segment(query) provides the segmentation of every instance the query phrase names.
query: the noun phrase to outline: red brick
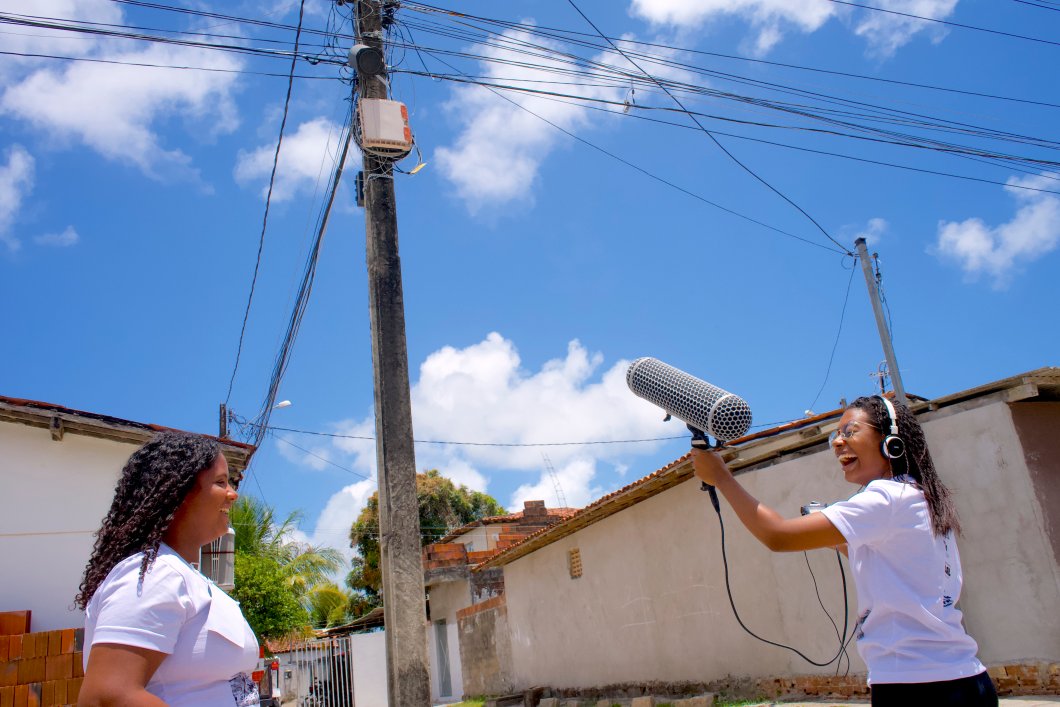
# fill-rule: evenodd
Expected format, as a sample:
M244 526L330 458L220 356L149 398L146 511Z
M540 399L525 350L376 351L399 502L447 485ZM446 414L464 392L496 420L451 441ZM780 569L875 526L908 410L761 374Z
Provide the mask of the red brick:
M9 648L10 642L8 637L0 636L0 663L6 662L9 658Z
M29 685L28 684L27 707L41 707L41 699L42 685L40 682L36 682Z
M48 637L48 650L46 654L48 656L58 656L61 652L62 635L61 631L51 631L46 634Z
M35 639L35 657L42 658L47 656L50 639L50 635L48 632L34 633Z
M66 629L59 632L61 636L60 643L61 641L60 653L72 653L75 651L74 644L75 633L74 629Z
M13 707L14 695L14 686L7 686L5 687L0 687L0 707Z
M28 707L28 685L19 685L15 687L14 696L13 707Z
M50 656L46 659L45 678L48 681L73 678L73 654L63 654L61 655Z
M30 631L31 613L28 609L24 611L10 611L0 612L0 635L15 635L28 633Z
M9 687L17 684L18 670L19 661L5 661L0 664L0 687Z
M72 654L72 669L73 673L72 677L81 677L84 675L83 664L83 653L77 652Z
M66 700L71 703L77 703L79 693L82 683L83 678L76 678L71 680L66 681L67 691Z
M55 692L55 682L46 682L42 684L41 699L41 703L42 707L55 707L56 704L54 696Z
M40 682L44 680L45 672L45 658L41 657L40 658L24 659L18 663L18 684L23 685L27 685L31 683Z
M8 660L16 660L22 658L22 635L13 635L8 637L9 651Z
M56 681L54 685L54 693L55 703L58 705L64 705L68 703L67 682L65 681Z

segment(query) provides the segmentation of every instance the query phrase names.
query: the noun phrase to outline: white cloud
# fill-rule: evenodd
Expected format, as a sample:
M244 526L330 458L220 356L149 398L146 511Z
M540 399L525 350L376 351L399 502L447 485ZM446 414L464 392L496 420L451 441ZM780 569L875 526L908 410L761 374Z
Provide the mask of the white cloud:
M514 343L493 332L482 341L463 348L447 346L429 355L419 369L419 377L411 389L415 435L419 440L490 443L572 442L660 437L674 434L674 427L663 422L660 410L630 393L624 380L628 362L621 359L604 371L602 354L589 352L577 340L569 343L565 356L545 362L537 372L524 369ZM517 510L526 499L545 499L548 506L556 506L556 491L541 451L547 451L568 505L583 506L603 493L595 477L602 463L624 472L633 448L619 444L536 447L496 447L450 444L417 444L417 469L437 468L446 476L473 489L488 491L489 474L517 474L531 477L514 492L507 505ZM323 446L305 448L375 478L375 443L372 439L335 439ZM347 420L332 427L338 433L369 438L374 435L374 422L370 414L359 420ZM315 470L324 467L320 459L284 450L284 455ZM639 453L652 450L645 445L634 448Z
M11 253L21 249L21 241L9 232L23 200L33 187L35 160L21 145L13 145L8 151L6 165L0 165L0 241Z
M293 533L293 538L298 541L307 543L320 547L330 547L339 551L346 560L346 566L336 580L341 585L349 568L349 563L355 552L350 546L349 535L352 524L366 504L368 499L375 490L376 484L374 480L370 479L348 485L331 497L318 518L311 534L298 530Z
M340 152L339 138L342 128L323 116L303 123L292 133L285 134L281 148L272 198L276 201L288 200L300 193L311 192L319 181L326 180L333 171L333 165ZM240 152L234 172L235 179L241 184L264 182L261 191L262 199L266 196L277 142L273 141L250 152ZM357 162L360 158L356 147L352 144L346 160L347 165Z
M79 141L111 160L132 164L150 176L161 179L196 178L188 156L179 149L167 149L158 134L157 124L179 118L209 125L208 135L234 130L237 124L236 109L231 95L236 85L237 74L125 65L131 63L203 67L228 71L242 68L242 60L234 55L197 48L156 44L130 52L120 39L67 39L70 33L33 32L41 37L18 36L15 40L21 50L106 60L125 64L74 62L60 64L50 60L29 60L11 65L4 77L5 88L0 96L0 113L32 124L58 145ZM55 0L45 3L18 1L26 13L99 22L123 22L123 15L114 3L97 0Z
M38 245L58 247L67 247L75 245L80 241L79 235L73 226L67 226L63 232L46 234L35 236L34 240Z
M935 251L940 257L955 261L973 280L983 275L990 276L996 289L1005 287L1020 264L1030 262L1055 249L1060 241L1060 198L1053 194L1029 191L1018 187L1055 188L1056 182L1042 177L1010 178L1005 188L1016 200L1019 205L1012 220L997 226L990 226L981 219L973 217L960 222L940 222Z
M478 85L457 88L447 108L458 116L463 128L453 145L438 148L433 159L444 175L455 185L457 193L473 214L488 205L496 206L530 198L530 190L542 163L564 135L541 118L545 119L569 131L588 123L587 109L578 105L508 92L501 97ZM524 82L550 78L554 75L535 68L483 62L479 71L490 78L504 79L501 84L535 86ZM568 86L563 91L587 97L623 101L624 90L608 87ZM520 60L526 58L502 47L478 46L475 51L490 58ZM517 43L526 41L559 49L558 45L520 31L510 30L504 33L504 40ZM568 65L538 56L534 63L562 68Z
M97 35L38 27L21 27L14 25L6 25L4 35L4 50L18 54L39 54L78 57L87 55L99 48L104 38ZM123 22L121 7L111 0L4 0L1 7L6 14L46 16L73 21L85 21L115 24ZM0 65L0 79L15 75L29 66L53 64L55 60L37 57L15 56L5 56Z
M874 217L869 220L863 229L859 231L858 236L866 238L866 243L870 245L879 243L882 237L888 228L888 224L885 219L878 217Z
M946 34L945 28L939 24L895 14L876 11L863 11L855 27L855 33L867 40L870 46L870 52L884 57L893 55L899 48L907 43L919 32L931 32L934 43L940 41ZM944 19L952 14L959 0L878 0L873 5L883 9L927 18Z
M752 52L759 55L765 54L777 44L788 30L809 33L818 31L829 19L849 16L854 11L827 0L631 0L630 13L654 24L687 30L726 17L737 17L749 22L755 33L752 43ZM853 26L854 32L867 41L870 53L888 57L918 33L927 30L933 32L936 41L945 35L937 24L876 10L859 10ZM878 0L873 6L906 14L941 19L951 15L959 0Z
M816 31L841 9L827 0L632 0L630 8L631 13L656 25L665 25L687 29L727 16L739 17L748 21L757 33L754 43L755 53L763 54L773 47L782 37L786 28L808 33Z

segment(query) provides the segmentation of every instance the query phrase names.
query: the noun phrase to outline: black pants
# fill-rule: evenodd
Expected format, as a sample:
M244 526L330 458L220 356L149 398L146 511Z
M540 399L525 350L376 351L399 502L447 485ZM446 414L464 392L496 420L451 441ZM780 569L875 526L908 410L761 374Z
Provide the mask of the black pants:
M915 705L929 705L933 707L997 707L998 699L994 686L986 671L979 675L947 681L920 683L894 683L872 684L871 689L871 703L873 707L911 707Z

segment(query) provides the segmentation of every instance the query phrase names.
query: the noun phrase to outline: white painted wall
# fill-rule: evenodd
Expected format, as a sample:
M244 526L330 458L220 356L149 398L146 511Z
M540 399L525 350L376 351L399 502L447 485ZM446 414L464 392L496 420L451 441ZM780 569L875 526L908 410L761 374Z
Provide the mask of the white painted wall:
M516 686L586 687L643 681L703 682L729 675L757 677L834 672L835 668L815 668L786 651L760 643L744 633L736 623L726 597L717 517L697 481L690 480L505 566L505 582ZM1000 403L954 414L944 410L923 420L937 468L955 494L966 532L959 542L966 581L961 605L969 632L980 642L980 658L987 664L1011 661L1060 659L1060 575L1043 526L1045 514L1034 493L1008 407ZM742 527L723 500L732 592L744 622L762 637L793 645L816 660L826 660L836 653L838 638L819 606L803 553L771 554ZM845 482L831 452L823 451L740 476L751 493L784 515L794 516L805 502L843 500L858 490ZM824 602L842 628L842 594L834 551L809 552ZM567 550L579 547L585 574L577 580L568 575ZM851 621L856 614L856 598L849 574ZM852 646L853 673L866 670Z
M466 579L432 586L430 592L431 622L426 628L432 699L436 702L460 701L463 691L463 678L460 654L458 623L456 613L471 604L469 583ZM436 629L434 622L440 619L446 620L446 641L448 648L451 691L450 695L441 695L440 690L441 682Z
M351 636L354 665L354 696L357 707L388 707L385 631L371 633L355 634Z
M31 628L35 632L83 626L83 613L72 606L94 541L92 535L99 527L110 505L121 468L138 445L71 434L58 441L52 440L49 430L20 424L0 422L0 554L6 571L0 572L0 611L28 609L32 611Z

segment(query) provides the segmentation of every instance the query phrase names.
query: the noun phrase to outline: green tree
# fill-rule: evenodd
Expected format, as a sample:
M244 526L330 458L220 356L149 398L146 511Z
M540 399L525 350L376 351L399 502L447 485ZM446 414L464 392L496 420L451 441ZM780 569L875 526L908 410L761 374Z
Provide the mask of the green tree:
M331 627L343 624L352 618L350 614L352 596L348 593L333 583L329 582L317 586L309 592L310 610L310 618L313 626L317 628L324 627Z
M256 635L260 638L278 638L294 633L302 633L309 625L310 615L285 580L283 568L272 558L250 555L237 551L235 561L235 589L232 594L239 601L244 615Z
M316 547L295 541L291 536L301 515L296 510L278 523L273 508L251 496L241 496L230 511L230 521L235 531L235 572L236 586L232 594L241 604L249 623L259 637L274 638L294 632L301 633L310 629L310 613L313 608L311 594L314 588L329 583L331 577L342 566L342 558L336 549Z
M494 498L482 492L469 490L465 485L457 486L435 469L418 475L416 480L422 545L434 543L456 528L485 517L504 514L505 510ZM359 556L354 558L353 567L347 578L347 585L356 597L362 599L366 610L381 605L381 575L378 537L379 521L378 491L371 496L350 531L351 546L357 548Z

